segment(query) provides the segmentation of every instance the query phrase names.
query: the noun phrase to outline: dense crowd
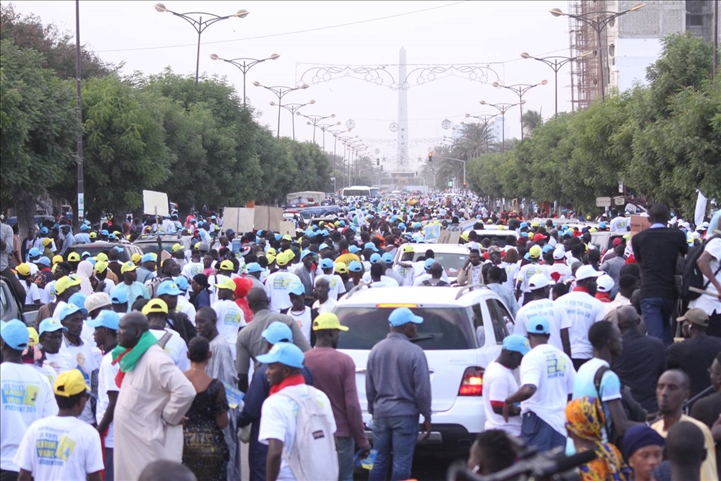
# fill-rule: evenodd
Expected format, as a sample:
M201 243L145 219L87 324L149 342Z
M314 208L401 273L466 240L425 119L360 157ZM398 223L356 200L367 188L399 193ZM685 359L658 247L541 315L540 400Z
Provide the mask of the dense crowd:
M339 201L336 219L307 223L298 217L295 235L257 230L240 234L224 227L221 213L127 220L84 221L76 233L67 220L33 226L22 240L7 223L0 224L0 272L26 311L38 311L34 324L12 319L2 325L0 480L137 479L239 480L241 469L248 469L251 480L352 480L354 468L372 459L369 480L410 480L417 438L428 438L432 425L430 373L423 349L412 342L423 319L407 308L388 310L389 336L372 348L366 368L366 395L372 422L363 424L353 359L337 349L340 333L348 330L334 313L338 301L354 288L489 286L512 314L498 358L484 368L483 401L486 425L469 452L468 469L479 475L493 474L521 463L526 449L567 454L594 452L595 458L576 468L582 480L719 480L721 426L721 212L694 228L656 204L648 211L649 228L633 235L624 213L609 212L585 226L570 215L551 220L494 209L473 195L437 195ZM435 257L432 242L417 251L434 225L460 233L458 242L469 249L455 280ZM129 255L124 246L144 234L179 233L183 239L165 252ZM689 265L699 270L700 282L691 292L682 281ZM617 233L608 249L592 244L593 232ZM478 234L485 229L508 230L503 243ZM92 255L87 247L99 241L108 248ZM241 459L240 442L248 442L248 460ZM364 432L373 431L372 447Z

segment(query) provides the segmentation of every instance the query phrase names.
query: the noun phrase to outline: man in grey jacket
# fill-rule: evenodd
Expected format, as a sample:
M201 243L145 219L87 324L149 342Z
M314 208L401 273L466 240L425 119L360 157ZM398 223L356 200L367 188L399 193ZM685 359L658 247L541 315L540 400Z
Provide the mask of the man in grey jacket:
M423 318L415 315L407 308L397 308L389 315L390 331L387 337L372 348L367 363L366 390L368 405L368 411L373 417L373 441L378 453L368 479L372 481L385 481L392 453L393 457L392 479L408 479L411 475L412 462L418 434L419 416L423 415L424 419L423 423L424 439L429 438L431 425L431 390L429 370L426 357L422 349L408 340L417 336L417 324L423 323Z

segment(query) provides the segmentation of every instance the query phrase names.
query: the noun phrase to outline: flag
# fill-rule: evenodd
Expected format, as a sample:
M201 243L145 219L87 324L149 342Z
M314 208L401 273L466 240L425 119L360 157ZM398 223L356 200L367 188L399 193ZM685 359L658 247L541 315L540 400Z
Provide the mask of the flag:
M697 189L697 194L698 194L695 211L694 221L696 226L698 226L704 222L705 215L707 206L707 198L702 194L700 190Z

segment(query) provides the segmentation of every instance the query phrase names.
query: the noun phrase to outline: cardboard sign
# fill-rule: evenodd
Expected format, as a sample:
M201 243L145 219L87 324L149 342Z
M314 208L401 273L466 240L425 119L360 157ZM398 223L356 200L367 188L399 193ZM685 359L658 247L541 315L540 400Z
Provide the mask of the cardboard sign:
M268 230L276 232L280 230L282 221L284 220L283 215L283 209L266 206L260 206L256 205L254 208L254 228L260 230Z
M150 215L165 216L169 215L169 208L168 197L166 193L147 190L143 190L143 214Z
M644 216L637 215L633 215L630 217L631 221L630 226L630 230L631 236L635 235L635 234L647 229L650 228L649 218Z
M291 220L283 220L280 224L279 232L282 236L287 234L292 236L295 237L295 222Z
M458 244L460 239L461 231L450 231L443 229L440 233L439 239L438 239L437 243L442 244Z
M223 228L226 229L230 228L231 229L238 233L244 233L252 231L254 226L254 208L243 208L227 207L224 209L223 224Z

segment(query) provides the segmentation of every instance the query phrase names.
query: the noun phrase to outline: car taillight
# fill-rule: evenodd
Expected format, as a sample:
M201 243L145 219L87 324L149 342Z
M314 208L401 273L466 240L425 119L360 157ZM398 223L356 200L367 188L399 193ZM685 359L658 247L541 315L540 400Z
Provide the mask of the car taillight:
M470 367L465 370L460 388L458 394L460 396L481 396L483 393L483 374L484 372L483 368L477 367Z

